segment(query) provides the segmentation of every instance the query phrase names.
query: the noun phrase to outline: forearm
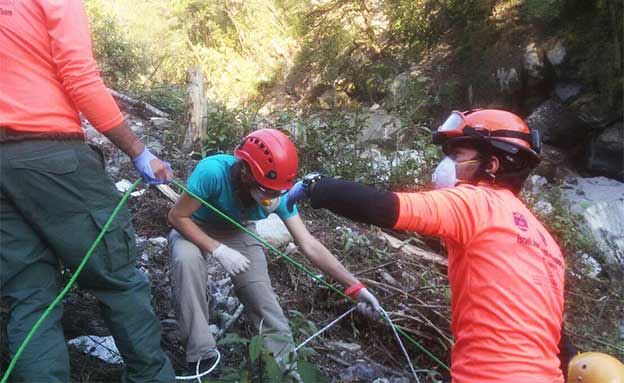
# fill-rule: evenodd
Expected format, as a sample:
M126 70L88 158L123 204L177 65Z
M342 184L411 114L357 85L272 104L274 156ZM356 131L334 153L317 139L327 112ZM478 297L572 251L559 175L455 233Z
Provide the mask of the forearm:
M324 208L330 210L335 213L353 220L371 224L382 227L393 228L399 216L399 201L395 193L380 190L354 182L329 178L323 178L318 181L310 191L311 203L313 208Z
M116 127L102 133L108 138L108 139L125 153L133 159L140 155L143 151L145 147L136 134L131 129L125 121Z
M189 217L179 217L169 215L169 221L173 228L185 237L188 240L200 248L204 252L212 253L221 243L208 235Z
M311 262L322 271L328 274L346 288L347 288L359 282L357 278L346 269L331 253L326 247L319 243L317 243L303 249L304 253Z

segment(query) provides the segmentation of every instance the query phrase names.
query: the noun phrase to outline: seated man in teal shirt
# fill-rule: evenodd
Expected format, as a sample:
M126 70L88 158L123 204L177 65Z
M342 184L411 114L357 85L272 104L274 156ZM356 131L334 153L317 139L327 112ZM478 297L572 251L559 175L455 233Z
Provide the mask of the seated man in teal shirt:
M282 358L294 349L289 324L277 300L270 282L263 247L253 238L240 230L184 192L169 213L169 221L174 228L169 237L172 266L173 295L178 322L186 348L186 361L192 364L209 357L216 344L209 328L208 302L206 296L206 287L210 276L207 269L207 258L214 256L232 277L236 294L245 307L252 324L258 329L262 320L265 347L278 358ZM379 308L377 300L306 228L295 207L289 212L285 192L292 187L297 174L298 158L295 147L286 135L274 129L260 129L248 135L235 150L235 155L217 155L206 158L199 162L188 180L188 189L232 218L245 225L250 221L265 218L273 211L281 218L301 250L312 263L346 287L346 293L360 302L360 310L369 314Z

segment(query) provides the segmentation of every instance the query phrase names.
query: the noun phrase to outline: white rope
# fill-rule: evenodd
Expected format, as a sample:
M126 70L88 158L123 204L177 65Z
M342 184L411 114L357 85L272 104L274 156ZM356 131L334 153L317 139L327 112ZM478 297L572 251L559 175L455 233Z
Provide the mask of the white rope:
M397 332L394 324L387 313L380 305L379 309L380 313L385 317L389 325L392 329L395 336L406 358L416 383L420 383L419 379L412 363L409 355L406 349ZM318 336L334 325L356 309L358 306L354 306L342 314L320 330L316 332L295 348L295 351L297 351Z
M206 375L212 372L218 365L221 359L221 355L219 351L215 348L208 351L201 356L206 355L206 353L214 351L217 355L216 360L212 366L204 372L200 373L199 368L200 368L200 364L202 360L201 357L198 361L196 365L196 375L188 376L176 376L176 380L192 380L196 379L199 383L203 383L202 382L201 378Z
M391 320L387 312L380 306L379 308L380 312L384 315L392 329L395 336L407 360L412 373L417 383L421 383L420 382L417 375L415 370L412 364L411 359L400 338L398 333L397 332L394 324Z
M313 339L324 332L335 324L341 320L346 316L352 312L358 307L354 306L338 317L320 330L315 333L295 348L295 352L297 351L304 346Z

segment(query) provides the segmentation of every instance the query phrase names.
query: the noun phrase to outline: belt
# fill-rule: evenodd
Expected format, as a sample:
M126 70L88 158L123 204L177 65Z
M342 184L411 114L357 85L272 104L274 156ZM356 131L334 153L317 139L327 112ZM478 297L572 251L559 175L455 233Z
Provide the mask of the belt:
M13 142L29 140L46 140L69 141L85 141L85 137L83 133L75 132L68 133L52 132L37 132L19 131L6 127L0 126L0 143Z

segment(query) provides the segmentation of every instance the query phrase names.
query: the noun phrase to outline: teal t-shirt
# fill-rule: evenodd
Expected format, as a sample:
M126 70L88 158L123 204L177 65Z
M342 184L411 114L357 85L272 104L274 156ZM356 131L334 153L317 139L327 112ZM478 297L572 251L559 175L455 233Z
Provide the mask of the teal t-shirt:
M257 202L245 208L235 194L231 179L231 167L238 159L231 155L220 154L207 157L200 161L193 171L187 183L188 189L230 217L239 222L267 218L268 214ZM207 207L203 205L193 213L193 217L200 220L216 226L231 226L226 220ZM274 212L283 220L297 214L297 208L293 205L293 211L289 212L286 206L287 198L285 194L281 199L280 204Z

